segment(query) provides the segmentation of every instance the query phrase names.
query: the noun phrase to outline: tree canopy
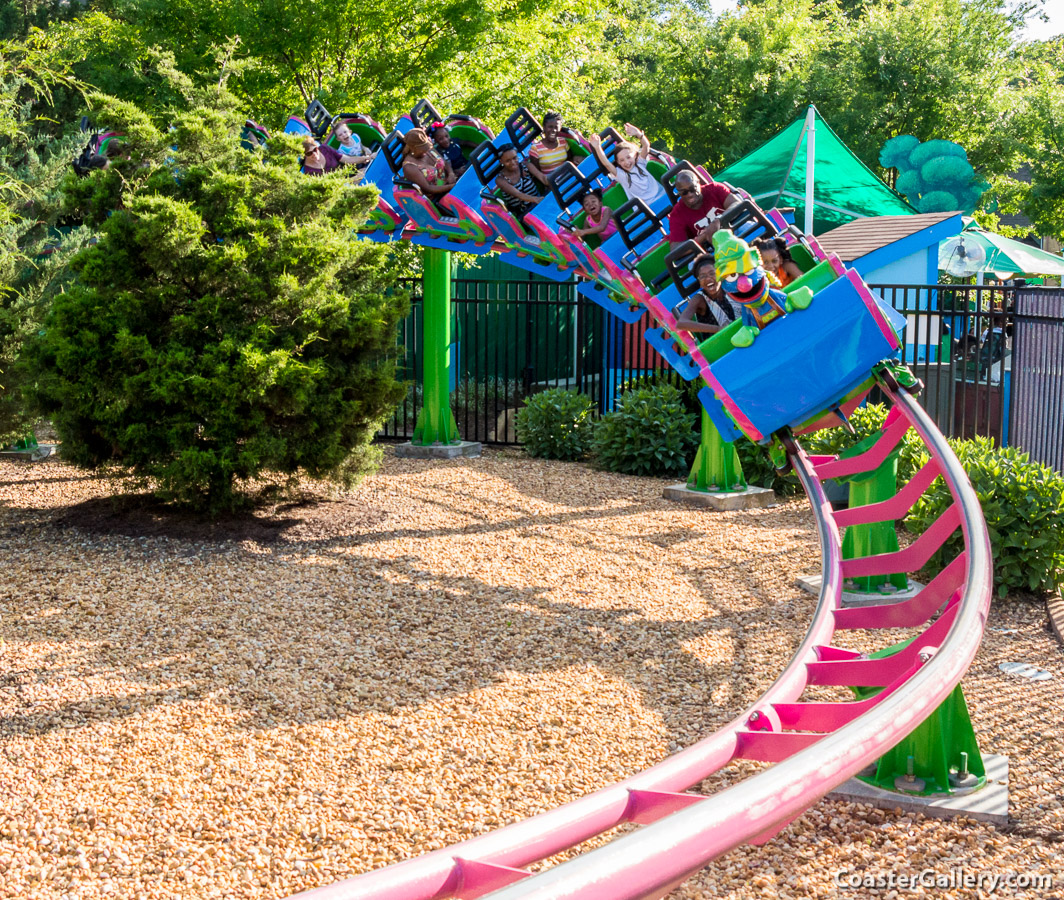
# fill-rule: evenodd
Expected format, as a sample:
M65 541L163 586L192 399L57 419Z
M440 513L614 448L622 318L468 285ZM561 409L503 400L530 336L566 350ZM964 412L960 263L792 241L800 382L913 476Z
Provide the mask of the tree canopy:
M897 174L878 167L885 141L899 135L958 142L979 176L991 183L982 212L1026 210L1041 228L1059 235L1064 206L1054 161L1063 65L1059 41L1023 41L1022 28L1042 7L1038 0L747 0L736 10L716 17L706 3L675 0L428 0L363 0L322 5L311 14L294 1L129 0L91 3L78 15L68 4L22 3L0 25L44 25L56 62L98 89L153 110L182 107L171 80L158 76L160 51L196 85L211 82L219 49L238 38L230 87L248 115L275 129L315 98L334 111L363 111L387 125L424 95L444 110L474 114L497 126L516 107L557 108L576 126L592 130L627 120L639 122L655 141L713 169L722 169L789 124L812 102L860 159L891 181ZM1032 164L1030 185L1012 178L1024 163Z

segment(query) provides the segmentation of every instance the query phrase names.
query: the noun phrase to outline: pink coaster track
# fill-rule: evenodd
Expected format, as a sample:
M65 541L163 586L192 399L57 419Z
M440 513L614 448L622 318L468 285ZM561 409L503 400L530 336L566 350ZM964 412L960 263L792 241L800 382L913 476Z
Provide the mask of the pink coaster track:
M795 656L766 693L726 727L636 776L545 813L447 848L297 896L306 900L435 900L491 896L492 900L647 900L662 897L708 862L743 843L764 843L824 795L885 753L925 720L957 686L978 649L990 603L992 584L989 539L977 499L956 457L924 411L906 391L881 384L892 406L879 441L865 453L847 460L810 459L796 442L789 445L790 458L811 503L821 542L824 581L811 625ZM840 527L902 517L936 476L943 478L955 502L912 546L898 552L854 560L842 560ZM826 478L874 470L910 427L916 430L932 458L890 501L834 512L820 484ZM964 548L918 595L897 604L840 609L841 588L845 577L918 571L959 526ZM830 645L836 629L922 628L908 649L878 660ZM685 792L737 758L777 764L713 796ZM526 867L629 822L646 826L574 859L534 875ZM800 697L808 685L883 686L871 699L849 702L801 702Z

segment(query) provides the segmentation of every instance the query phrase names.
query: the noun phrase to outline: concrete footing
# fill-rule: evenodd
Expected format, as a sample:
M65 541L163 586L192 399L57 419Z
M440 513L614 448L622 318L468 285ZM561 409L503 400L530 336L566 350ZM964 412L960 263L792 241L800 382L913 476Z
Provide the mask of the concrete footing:
M925 585L910 579L909 586L906 590L885 591L880 593L872 593L848 591L844 590L841 597L841 606L845 608L888 604L895 603L910 599L922 590ZM812 594L819 595L822 582L822 575L802 575L797 577L796 582L798 587Z
M1008 758L997 754L983 754L982 758L986 771L987 781L984 787L970 792L947 795L925 796L885 790L855 778L849 780L828 795L829 798L870 805L882 809L901 809L939 818L964 816L996 824L1006 824L1008 820Z
M411 441L397 445L395 449L395 456L403 458L428 459L450 459L462 457L471 458L480 457L482 450L482 442L461 441L453 444L414 445Z
M58 445L51 443L39 443L36 448L21 450L6 450L0 451L0 458L31 461L40 461L55 455L58 451Z
M1060 643L1064 644L1064 591L1047 600L1047 610L1050 626Z
M773 490L757 486L749 486L746 490L714 493L693 490L685 484L667 486L663 492L664 499L685 502L708 507L717 511L725 511L773 507L777 501Z

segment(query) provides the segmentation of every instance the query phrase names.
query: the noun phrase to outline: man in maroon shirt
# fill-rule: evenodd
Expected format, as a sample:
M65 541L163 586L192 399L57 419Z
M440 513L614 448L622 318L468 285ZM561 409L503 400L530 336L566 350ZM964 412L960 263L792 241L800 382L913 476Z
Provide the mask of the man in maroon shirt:
M740 202L741 198L725 184L716 182L700 186L698 177L691 170L683 170L677 175L674 183L679 199L669 215L669 238L670 248L675 248L686 241L693 239L703 246L707 246L712 236L719 228L719 219L723 211Z

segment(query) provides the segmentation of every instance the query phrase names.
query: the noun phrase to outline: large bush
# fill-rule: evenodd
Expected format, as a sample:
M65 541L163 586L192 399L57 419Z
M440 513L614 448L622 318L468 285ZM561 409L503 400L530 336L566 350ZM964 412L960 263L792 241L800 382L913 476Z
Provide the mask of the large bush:
M585 456L590 447L593 430L594 407L590 398L575 391L558 388L538 393L529 398L517 415L516 426L518 439L523 443L526 452L534 457L564 460L576 460Z
M653 387L631 390L620 397L614 411L604 416L595 428L592 448L597 466L611 471L641 475L687 475L698 441L695 417L685 409L680 391L666 382Z
M950 441L978 496L989 532L997 593L1001 597L1015 591L1041 593L1057 590L1064 583L1064 477L1045 466L1031 461L1029 455L1015 448L997 448L991 439L979 437L972 440L954 440ZM915 533L922 533L954 501L941 479L936 479L915 506L904 524ZM957 531L938 554L938 561L954 557L961 550L961 536Z
M352 239L352 230L375 204L375 191L353 186L340 175L312 179L298 173L293 139L276 135L265 149L252 153L240 147L241 116L222 87L188 111L158 124L127 102L96 96L96 120L125 134L130 157L67 187L70 211L99 226L99 242L75 257L76 284L56 301L32 352L38 402L57 427L66 457L85 467L112 467L152 482L163 496L217 512L241 503L239 482L272 472L351 481L368 469L374 456L370 443L382 420L404 395L394 376L396 325L407 303L389 290L392 283L381 246Z

